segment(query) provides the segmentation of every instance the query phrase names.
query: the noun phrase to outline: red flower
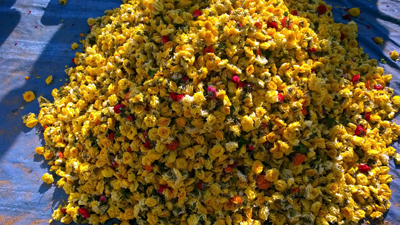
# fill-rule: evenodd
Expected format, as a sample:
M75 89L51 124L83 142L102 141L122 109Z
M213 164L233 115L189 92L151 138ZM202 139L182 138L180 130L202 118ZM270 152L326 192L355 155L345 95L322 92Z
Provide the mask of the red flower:
M304 116L308 115L307 114L307 110L304 106L301 111Z
M293 10L292 13L292 15L297 16L298 14L297 10Z
M201 179L200 182L198 184L199 189L202 190L204 189L204 183Z
M165 35L161 37L161 42L164 44L170 41L169 37Z
M288 18L286 17L284 17L281 21L281 23L283 27L287 27Z
M175 140L171 143L166 145L166 146L169 150L173 151L179 146L179 142L176 140Z
M371 29L370 25L366 25L367 30L368 29Z
M311 53L315 53L316 51L316 49L315 48L311 48L311 49L306 50Z
M245 85L245 83L240 81L238 85L238 87L244 87Z
M62 207L61 207L60 211L64 214L68 213L67 212L66 208Z
M360 76L358 73L357 75L353 76L352 79L353 84L355 84L359 82Z
M368 165L364 164L360 164L359 167L359 171L363 173L367 173L370 169L370 167Z
M318 12L318 14L322 15L326 13L327 9L326 5L320 5L317 10Z
M364 128L360 125L359 124L356 128L355 133L357 136L365 136L366 134L366 129Z
M267 25L268 28L272 28L277 29L277 24L274 20L273 22L268 22Z
M102 202L104 202L108 199L103 195L101 195L99 199L101 203Z
M133 119L133 118L130 114L127 118L128 121L132 121Z
M253 151L254 149L254 148L250 143L249 145L248 143L247 148L249 151Z
M90 216L90 215L89 211L83 208L79 208L78 211L82 216L84 218L89 218Z
M341 35L340 39L343 40L347 37L346 36L344 33L341 33Z
M176 95L176 101L181 101L184 97L184 95L182 94L178 94L180 95Z
M203 49L203 53L204 55L208 53L214 53L215 52L213 46L209 46Z
M151 108L147 105L145 108L145 111L149 111L150 109Z
M172 92L170 94L170 98L175 101L176 101L176 94Z
M299 191L299 187L297 187L293 189L293 193L298 193Z
M284 100L284 96L282 94L278 94L278 100L279 102L283 102Z
M149 141L147 139L144 145L146 148L151 148L151 145Z
M235 161L231 166L234 168L238 165L237 161L236 163Z
M132 153L133 151L131 147L128 147L127 150L129 153Z
M188 76L185 76L182 78L185 82L188 81L189 77Z
M112 140L114 139L114 133L112 131L109 135L109 139Z
M207 88L207 93L210 98L211 99L215 99L216 97L217 92L216 91L214 87L210 86Z
M118 104L114 106L114 112L119 114L122 107L123 108L126 106L122 104Z
M118 167L118 163L114 161L112 163L112 167L114 168Z
M239 84L240 80L240 78L236 75L232 77L231 80L233 83L238 84Z
M369 113L368 111L365 115L365 119L368 121L370 121L371 115L370 111Z
M380 84L375 84L374 87L374 89L378 90L382 90L383 88L384 87Z
M158 192L160 195L162 194L164 190L169 188L168 185L163 185L159 187Z
M343 19L347 20L351 20L351 18L349 14L345 14L347 15L343 15Z
M75 60L75 58L73 58L71 59L73 64L76 65Z
M192 13L195 18L196 18L202 15L202 11L200 10L194 10L196 11L192 11L194 12Z
M265 123L261 123L262 126L264 130L268 127L267 126Z
M261 49L257 49L256 54L257 56L261 56L262 52L261 54Z

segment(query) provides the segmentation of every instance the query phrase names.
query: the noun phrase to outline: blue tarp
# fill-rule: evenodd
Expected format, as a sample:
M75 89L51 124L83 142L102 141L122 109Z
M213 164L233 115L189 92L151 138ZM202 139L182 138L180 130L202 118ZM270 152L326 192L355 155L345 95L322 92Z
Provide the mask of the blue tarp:
M32 90L36 96L42 95L51 100L51 90L63 85L67 77L64 72L65 65L71 65L75 52L71 48L71 42L78 42L80 33L86 33L90 30L86 20L90 17L95 17L103 15L105 10L117 7L121 4L121 0L69 0L68 4L64 6L60 5L58 0L0 0L0 142L0 224L47 224L51 217L52 211L66 197L64 191L44 183L41 179L42 174L48 172L49 168L39 155L35 154L35 148L43 144L40 133L41 129L39 125L32 129L27 128L22 122L21 117L31 112L38 113L39 109L37 102L26 103L21 96L26 91ZM346 13L343 7L359 7L362 11L361 16L353 20L359 25L359 43L371 57L376 59L384 58L388 64L381 64L387 73L394 75L390 86L395 89L396 95L400 95L400 88L399 63L393 61L388 58L389 51L400 50L400 18L399 14L400 2L396 1L379 1L379 6L377 0L328 0L328 4L332 5L334 9L335 22L348 23L341 16ZM391 185L392 193L392 206L385 218L393 224L400 224L400 167L391 162L391 173L395 179ZM378 36L386 40L382 46L378 46L371 39ZM49 85L45 85L45 78L53 74L54 82ZM392 145L400 151L399 143L397 142ZM29 76L29 80L24 79Z

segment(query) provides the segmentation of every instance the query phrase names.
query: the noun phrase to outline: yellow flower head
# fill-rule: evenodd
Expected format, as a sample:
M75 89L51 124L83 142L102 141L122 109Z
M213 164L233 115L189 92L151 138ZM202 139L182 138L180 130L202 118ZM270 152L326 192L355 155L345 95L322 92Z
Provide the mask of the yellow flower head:
M53 76L51 75L47 77L45 81L47 85L48 84L49 85L53 80Z
M361 11L360 10L360 9L356 7L357 8L350 8L352 9L348 10L349 14L353 17L358 17L359 16Z
M35 99L35 95L32 91L28 91L24 93L23 96L23 97L26 102L30 102L34 100Z
M42 179L45 183L50 184L54 182L53 176L50 174L47 173L43 175L42 178Z
M398 60L399 56L399 54L395 49L394 51L390 53L390 58L393 60Z
M170 133L170 128L168 127L159 127L158 130L158 132L157 132L159 136L163 139L165 139L169 137Z
M383 39L380 37L376 37L373 39L376 44L381 45L383 43Z
M210 149L209 154L210 156L215 157L215 158L220 157L224 154L225 150L221 145L215 145L214 147Z

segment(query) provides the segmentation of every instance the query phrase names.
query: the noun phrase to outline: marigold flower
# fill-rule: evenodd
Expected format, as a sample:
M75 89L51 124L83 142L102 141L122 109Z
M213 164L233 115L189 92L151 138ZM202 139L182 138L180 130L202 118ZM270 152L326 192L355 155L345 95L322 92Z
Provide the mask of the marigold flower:
M23 96L23 97L26 102L30 102L34 100L35 99L35 95L32 91L28 91L24 93Z

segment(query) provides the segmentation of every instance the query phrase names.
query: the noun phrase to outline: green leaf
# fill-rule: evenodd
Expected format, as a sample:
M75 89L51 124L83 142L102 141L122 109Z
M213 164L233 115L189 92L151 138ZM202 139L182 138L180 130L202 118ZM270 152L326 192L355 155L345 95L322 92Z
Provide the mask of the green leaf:
M343 125L346 126L347 126L349 122L347 118L344 116L342 116L340 120Z
M148 74L152 79L157 72L156 71L152 71L151 69L148 70Z
M300 144L294 147L295 152L305 154L307 154L308 150L308 149L304 144L300 143L298 143Z
M267 59L271 56L272 52L268 50L262 50L262 52L263 56Z

